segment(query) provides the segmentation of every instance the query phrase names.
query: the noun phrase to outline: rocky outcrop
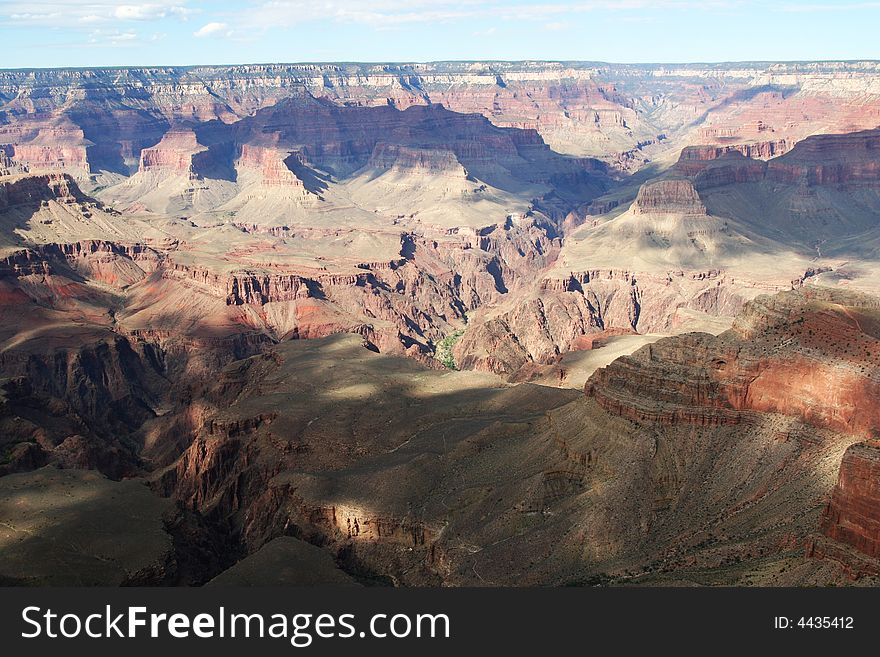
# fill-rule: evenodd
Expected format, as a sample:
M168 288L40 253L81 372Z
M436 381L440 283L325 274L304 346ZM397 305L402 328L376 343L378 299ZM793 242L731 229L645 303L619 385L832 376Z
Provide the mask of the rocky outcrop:
M262 305L272 302L287 301L310 298L319 298L323 296L320 283L314 280L305 278L295 275L281 275L249 274L245 272L239 272L229 277L226 282L226 304L232 305L250 304L254 303Z
M619 201L615 199L610 199L606 200L601 200L590 203L585 209L585 214L589 216L592 215L601 215L609 212L620 205Z
M846 452L841 462L838 480L822 516L820 528L823 534L834 541L850 547L877 560L880 566L880 441L874 439L851 446Z
M880 179L880 130L868 130L859 132L837 135L833 134L811 136L789 148L781 145L751 149L750 145L722 146L693 146L684 148L674 168L679 173L692 179L697 189L707 189L726 185L766 181L788 185L819 186L875 185Z
M880 573L880 463L880 444L875 438L880 430L880 414L874 401L880 393L880 381L877 376L880 335L876 325L880 312L876 299L837 291L818 289L784 293L771 297L760 297L745 306L732 329L718 336L695 333L662 339L597 371L587 382L584 392L608 412L646 425L721 427L729 425L760 426L772 416L796 418L819 431L830 431L845 437L847 445L856 437L869 439L848 447L841 462L837 481L818 525L822 535L808 539L806 555L838 563L854 578Z
M597 269L544 278L538 284L540 298L517 303L514 308L495 314L487 322L473 321L455 347L455 359L461 366L509 376L528 363L548 364L566 352L578 349L596 332L611 331L648 333L669 332L678 328L678 312L691 310L715 316L731 316L739 312L745 302L744 291L757 286L753 283L731 280L718 270L672 271L662 274L646 274L620 269ZM798 280L776 286L758 287L762 291L780 291L800 287L804 281Z
M742 406L736 402L743 397L744 389L727 389L718 379L713 370L727 367L727 361L735 357L735 350L726 351L720 348L712 337L704 334L693 334L659 341L641 349L632 355L623 357L593 375L586 385L586 393L608 411L634 420L671 425L680 423L707 426L740 423Z
M692 183L685 179L662 179L648 182L641 186L631 210L636 214L671 214L694 215L706 215L707 211Z
M17 251L0 260L0 278L28 276L33 274L46 275L57 273L69 275L73 272L86 276L92 280L113 286L130 285L158 267L162 259L160 252L143 244L121 244L100 240L85 240L81 242L39 245Z
M29 249L22 249L15 252L0 259L0 278L26 276L34 274L48 274L52 272L51 264L36 251Z
M15 177L9 180L0 180L0 210L19 205L37 207L42 203L50 200L66 204L79 203L93 201L82 193L72 178L67 173L53 173L51 174L34 174L21 177Z
M723 157L731 153L739 153L747 158L759 160L766 160L785 154L791 147L785 139L740 144L718 145L697 145L685 147L680 154L679 163L710 161Z
M880 183L880 130L870 130L840 135L819 135L807 138L797 144L787 154L768 163L767 176L771 180L788 184L823 185L870 185Z
M423 149L381 142L374 147L367 164L367 168L391 171L399 173L408 173L432 175L440 174L465 178L467 173L451 150L440 148Z
M198 143L195 133L191 130L173 130L166 133L157 145L142 150L140 155L139 172L154 171L160 171L187 176L196 177L193 168L193 158L196 154L208 149Z
M378 284L372 272L368 271L349 274L330 274L308 277L291 273L274 273L239 271L223 274L204 267L178 263L172 260L162 269L162 276L174 280L189 280L200 283L209 293L224 300L227 305L254 304L258 305L312 298L317 299L325 298L324 288L333 286L350 287L364 287Z
M1 371L15 383L5 388L5 405L0 411L0 423L6 418L20 418L5 427L0 445L4 450L17 443L36 443L27 453L28 464L37 466L49 461L81 469L96 469L113 479L136 473L140 466L140 459L131 437L143 423L155 416L154 409L163 397L163 358L161 352L151 345L130 341L120 336L112 336L76 349L58 349L48 353L31 353L15 350L5 352L0 359ZM18 456L16 469L21 469L23 461ZM34 421L45 428L35 430Z
M767 162L749 159L737 152L731 152L713 160L694 160L686 161L680 160L674 167L680 172L692 177L696 189L703 190L731 185L761 182L765 179L767 170Z
M819 427L867 437L880 429L880 412L868 401L880 392L880 383L873 374L880 337L861 329L860 314L877 312L870 306L860 306L860 297L837 297L829 291L801 291L760 298L745 307L734 328L716 337L708 334L689 334L660 340L596 372L586 384L586 394L614 413L647 422L713 424L737 423L749 412L777 413L794 416Z
M574 341L572 345L572 350L592 350L605 346L609 339L612 338L627 335L637 335L637 333L631 329L625 328L609 328L601 331L583 336Z
M28 168L26 164L14 160L11 156L14 151L13 147L0 145L0 176L9 176L28 172ZM0 188L0 207L3 206L2 194L6 191Z
M61 170L79 179L87 178L90 170L87 154L87 149L90 143L85 137L82 129L71 127L28 125L13 125L0 126L0 142L8 160L15 164L15 168L35 170Z
M242 144L240 154L236 162L237 168L252 171L257 174L260 184L271 187L283 187L296 189L306 192L303 183L289 167L286 163L287 158L291 157L291 153L280 149L249 144Z

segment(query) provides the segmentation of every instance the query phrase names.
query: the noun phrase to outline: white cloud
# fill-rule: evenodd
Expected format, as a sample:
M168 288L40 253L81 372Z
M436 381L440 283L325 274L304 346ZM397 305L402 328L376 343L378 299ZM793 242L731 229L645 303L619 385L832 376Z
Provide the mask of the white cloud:
M186 6L189 0L152 0L152 2L136 4L122 4L105 0L51 0L39 3L16 0L0 0L0 23L29 24L66 28L99 24L116 25L136 21L159 21L169 19L184 20L200 10Z
M319 2L312 0L261 0L238 13L235 23L259 29L284 28L316 21L328 21L364 24L381 28L397 25L459 21L473 19L486 19L520 21L560 22L563 17L597 11L612 11L623 13L651 10L726 10L741 4L741 0L585 0L566 2L562 1L549 3L534 2L522 4L508 0L395 0L326 0Z
M107 39L114 43L118 43L135 41L138 38L136 33L130 31L126 32L112 35Z
M135 31L131 30L121 31L115 30L96 29L90 32L87 43L93 46L99 47L114 46L131 46L136 44L140 41L140 37Z
M139 5L121 5L116 7L113 13L116 18L123 20L154 20L164 18L168 15L168 8L161 5L151 4L143 4Z
M197 38L202 38L212 36L231 36L232 32L228 29L228 25L226 23L216 22L211 22L206 24L192 34Z

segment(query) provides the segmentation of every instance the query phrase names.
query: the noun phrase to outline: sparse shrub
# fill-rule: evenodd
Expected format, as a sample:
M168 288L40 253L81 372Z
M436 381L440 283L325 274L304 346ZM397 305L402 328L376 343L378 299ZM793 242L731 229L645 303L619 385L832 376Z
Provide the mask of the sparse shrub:
M437 345L435 351L435 358L440 361L443 365L449 369L454 370L458 370L452 351L455 344L464 332L463 330L456 330L456 331L440 340Z

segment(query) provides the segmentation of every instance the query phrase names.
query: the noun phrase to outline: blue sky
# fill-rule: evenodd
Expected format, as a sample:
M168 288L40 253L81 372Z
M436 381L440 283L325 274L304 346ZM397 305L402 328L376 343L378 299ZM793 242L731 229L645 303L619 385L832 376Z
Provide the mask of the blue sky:
M389 61L561 59L619 62L691 62L757 60L880 59L880 2L688 0L649 1L627 0L249 0L236 1L152 0L146 3L107 2L98 0L36 1L0 0L0 67L116 66L328 61Z

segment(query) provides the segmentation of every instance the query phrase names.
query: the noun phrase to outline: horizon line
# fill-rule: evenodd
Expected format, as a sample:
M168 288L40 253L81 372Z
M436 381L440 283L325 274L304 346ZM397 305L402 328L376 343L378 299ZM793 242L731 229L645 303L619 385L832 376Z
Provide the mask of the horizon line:
M555 64L648 67L677 66L712 66L794 64L880 64L880 59L865 58L847 59L808 59L774 60L770 59L698 61L615 62L611 61L578 59L545 59L527 58L525 59L455 59L396 61L339 60L274 62L173 64L150 64L71 66L0 67L0 72L75 71L84 71L150 69L182 69L287 66L340 66L344 65L365 66L403 66L449 64Z

